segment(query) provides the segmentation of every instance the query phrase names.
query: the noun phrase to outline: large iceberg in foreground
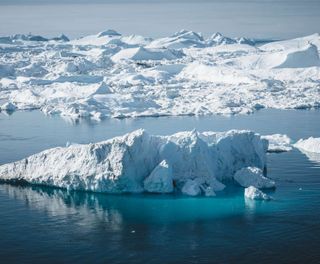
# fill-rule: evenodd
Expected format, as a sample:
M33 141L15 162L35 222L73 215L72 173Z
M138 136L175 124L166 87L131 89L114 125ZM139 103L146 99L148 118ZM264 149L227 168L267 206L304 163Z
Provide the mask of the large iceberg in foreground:
M22 180L34 184L41 184L76 190L82 190L112 193L132 193L149 192L158 193L181 192L188 195L195 195L204 194L210 196L215 195L215 191L223 190L224 186L221 181L225 183L233 182L236 172L252 166L262 171L266 166L266 154L268 142L255 133L248 131L208 132L200 133L196 131L182 132L167 136L150 135L143 130L138 130L123 136L97 143L84 145L71 145L67 147L58 147L41 152L19 161L0 166L0 179L6 181L17 181ZM254 175L254 180L247 179L251 185L259 181L259 175ZM262 182L267 180L261 175Z

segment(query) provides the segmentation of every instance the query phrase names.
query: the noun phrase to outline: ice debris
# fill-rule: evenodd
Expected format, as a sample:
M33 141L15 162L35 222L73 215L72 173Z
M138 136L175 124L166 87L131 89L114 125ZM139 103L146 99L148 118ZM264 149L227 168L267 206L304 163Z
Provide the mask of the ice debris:
M320 163L320 138L310 137L307 139L301 139L293 145L295 147L299 149L302 153L306 155L309 160L313 162Z
M245 188L244 194L246 198L248 198L254 200L271 200L272 198L272 197L266 194L260 190L253 186L248 186L250 187Z

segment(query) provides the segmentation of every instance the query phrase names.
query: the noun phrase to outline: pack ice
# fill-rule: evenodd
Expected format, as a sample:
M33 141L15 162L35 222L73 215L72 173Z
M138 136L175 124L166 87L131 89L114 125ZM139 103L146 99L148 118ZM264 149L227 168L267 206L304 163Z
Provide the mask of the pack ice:
M123 36L112 29L95 34L78 39L70 40L64 35L50 39L39 36L27 35L17 35L0 38L0 108L5 111L28 109L40 109L47 114L57 114L73 119L84 117L99 120L106 117L126 117L172 115L194 115L250 113L261 108L314 108L320 106L320 62L319 58L320 36L316 34L291 40L272 42L262 45L245 38L228 38L217 32L207 39L199 33L183 30L167 37L156 39L137 35Z
M17 181L22 180L30 183L53 186L75 190L82 190L111 193L138 193L142 192L161 193L168 193L177 192L192 196L201 195L214 196L215 192L223 190L226 184L235 182L245 187L253 185L259 188L267 188L274 187L274 182L264 176L262 172L266 167L266 154L268 146L268 142L255 133L249 131L207 132L200 133L196 131L181 132L168 136L149 135L145 130L139 130L102 142L85 145L71 145L67 147L58 147L41 152L19 161L0 166L0 180L5 181Z

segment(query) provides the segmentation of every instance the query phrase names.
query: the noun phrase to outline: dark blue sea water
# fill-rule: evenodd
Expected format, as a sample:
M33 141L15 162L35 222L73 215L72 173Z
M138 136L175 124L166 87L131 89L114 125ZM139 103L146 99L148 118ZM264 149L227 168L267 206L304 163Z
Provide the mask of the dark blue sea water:
M268 176L276 180L278 189L270 193L275 200L269 202L259 201L249 201L243 198L243 188L229 188L223 193L214 198L192 198L180 196L160 195L111 195L80 192L69 192L59 189L30 186L19 186L0 184L0 263L64 263L68 262L89 263L297 263L320 263L320 160L315 157L311 160L305 155L295 149L291 152L268 155ZM198 118L194 117L146 118L118 120L108 120L98 123L83 120L77 123L68 123L58 117L47 117L39 112L18 112L10 116L0 113L0 164L16 160L50 147L64 145L68 142L87 143L106 139L142 127L155 134L170 134L177 131L194 129L222 131L234 128L243 129L250 129L263 134L286 133L294 140L311 136L320 136L320 110L294 111L262 110L252 115L227 117L215 116Z

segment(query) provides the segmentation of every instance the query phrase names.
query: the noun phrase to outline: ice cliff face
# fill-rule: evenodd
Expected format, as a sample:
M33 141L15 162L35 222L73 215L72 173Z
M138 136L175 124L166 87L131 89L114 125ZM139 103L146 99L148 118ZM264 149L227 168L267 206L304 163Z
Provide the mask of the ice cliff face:
M72 190L82 190L112 193L138 193L143 192L162 193L181 192L188 195L198 195L202 194L212 196L218 191L222 190L225 186L221 182L232 182L237 174L248 167L255 167L261 171L266 167L266 154L268 142L255 133L247 131L233 131L217 133L211 132L200 133L196 131L183 132L168 136L160 136L150 135L143 130L138 130L131 133L102 142L85 145L72 145L68 147L60 147L47 150L31 156L20 161L0 166L0 180L24 180L33 184L40 184L66 188ZM250 185L267 179L261 175L254 175L254 179L248 174ZM258 183L257 187L261 187Z
M315 108L320 106L319 80L320 76L320 61L319 57L320 39L318 34L291 40L273 42L263 45L255 45L254 41L243 38L229 38L217 33L206 39L200 34L191 31L183 30L165 38L153 39L135 35L123 36L112 29L71 41L65 36L49 39L40 36L24 35L16 35L8 37L0 37L0 94L1 102L0 109L7 111L30 109L40 109L47 114L57 114L72 120L84 117L98 120L108 117L118 118L144 116L232 114L251 113L260 108Z

